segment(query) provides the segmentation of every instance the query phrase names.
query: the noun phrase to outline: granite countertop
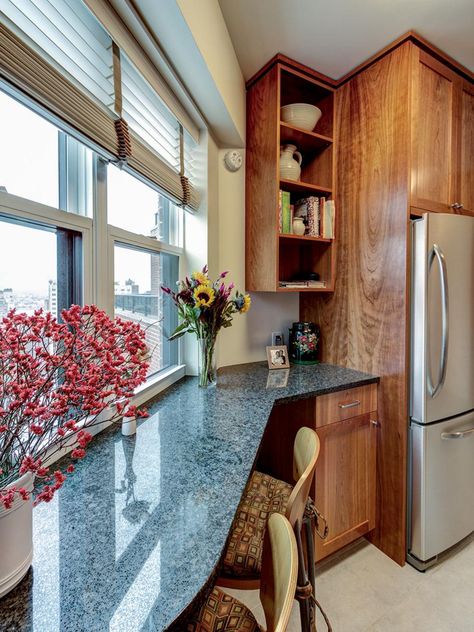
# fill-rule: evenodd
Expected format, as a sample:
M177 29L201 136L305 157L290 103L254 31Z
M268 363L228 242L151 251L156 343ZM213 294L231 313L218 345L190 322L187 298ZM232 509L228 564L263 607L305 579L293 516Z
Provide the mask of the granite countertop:
M253 363L220 370L217 388L198 389L196 378L186 378L160 394L148 408L151 416L140 424L134 437L122 437L118 428L109 428L93 441L86 457L50 504L40 504L34 511L34 565L21 583L0 601L0 631L5 632L22 631L45 632L131 632L163 630L170 626L208 583L219 562L236 508L255 460L273 404L309 397L379 381L375 376L331 365L297 366L291 367L287 387L267 387L267 380L280 380L284 375L282 370L269 372L265 363Z

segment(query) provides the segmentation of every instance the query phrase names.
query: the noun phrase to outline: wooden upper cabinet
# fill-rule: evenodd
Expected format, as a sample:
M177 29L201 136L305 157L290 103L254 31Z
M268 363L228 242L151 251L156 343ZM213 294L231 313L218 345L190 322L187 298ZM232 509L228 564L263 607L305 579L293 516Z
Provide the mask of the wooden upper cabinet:
M456 200L456 118L455 114L457 75L442 64L420 49L413 47L414 57L412 80L412 147L411 180L411 206L426 211L450 212Z
M462 83L460 103L461 112L460 121L460 134L461 138L460 145L459 186L460 191L459 201L463 206L462 211L474 215L474 87L464 80Z
M466 81L457 73L418 47L413 46L412 86L411 181L411 207L419 211L474 213L474 173L473 169L474 149L474 93L472 84Z
M285 194L285 204L292 205L305 198L317 197L321 208L327 200L334 200L334 168L335 152L334 131L335 97L333 88L313 76L313 71L304 72L302 67L297 68L274 61L247 84L246 202L246 289L251 291L280 292L333 292L335 278L333 236L294 235L292 229L283 231L280 220L280 190ZM323 114L312 132L280 120L280 107L293 103L307 103L318 107ZM297 181L280 178L280 146L295 145L302 156L301 177ZM310 285L309 280L319 281L321 286ZM308 284L302 287L304 280Z

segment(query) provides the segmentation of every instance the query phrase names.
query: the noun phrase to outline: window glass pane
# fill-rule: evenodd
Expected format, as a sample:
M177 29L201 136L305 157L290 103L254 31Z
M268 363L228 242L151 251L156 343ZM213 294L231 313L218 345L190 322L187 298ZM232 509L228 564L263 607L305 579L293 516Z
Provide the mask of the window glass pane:
M61 311L73 303L82 303L81 254L80 233L58 228L37 225L0 215L0 318L13 308L20 312L31 314L39 308L52 313L55 317L59 317ZM42 253L28 260L24 253Z
M88 217L93 217L93 166L94 152L77 140L63 132L59 132L59 160L60 164L59 201L60 208L64 209L69 212Z
M108 223L135 233L155 237L160 241L178 246L182 246L182 232L183 210L155 190L137 178L113 165L109 165L107 174L107 193Z
M41 308L51 312L57 317L57 264L56 235L54 230L48 231L19 224L6 222L0 219L0 317L4 316L10 308L16 308L18 312L33 314L34 310ZM41 257L35 257L34 265L25 265L25 256L27 252L41 252Z
M56 127L0 90L0 140L1 144L0 159L0 187L4 187L10 193L58 208L59 204L58 167L58 131Z
M152 253L148 251L131 248L121 244L115 246L114 258L115 264L115 315L125 320L131 320L140 323L146 331L146 341L151 355L148 376L154 375L161 370L178 363L178 341L169 342L168 337L177 325L177 315L168 296L160 290L162 284L175 287L178 277L178 257L165 253Z

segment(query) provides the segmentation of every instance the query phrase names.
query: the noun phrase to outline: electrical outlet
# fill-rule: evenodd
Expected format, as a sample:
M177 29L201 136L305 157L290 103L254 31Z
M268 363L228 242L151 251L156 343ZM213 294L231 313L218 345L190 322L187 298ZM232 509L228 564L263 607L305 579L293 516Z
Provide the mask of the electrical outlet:
M276 346L283 345L284 343L284 337L282 332L278 331L276 332L272 332L272 346Z

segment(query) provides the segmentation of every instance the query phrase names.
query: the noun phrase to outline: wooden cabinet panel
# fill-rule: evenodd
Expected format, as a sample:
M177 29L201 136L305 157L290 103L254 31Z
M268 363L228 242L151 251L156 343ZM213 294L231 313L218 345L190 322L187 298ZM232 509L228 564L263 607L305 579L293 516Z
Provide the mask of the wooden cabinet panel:
M340 391L317 397L316 400L316 427L318 428L328 424L340 421L377 410L377 384L369 385Z
M328 538L324 541L315 535L316 560L320 560L371 530L375 528L376 458L376 441L377 427L371 422L376 420L369 413L354 418L325 426L316 430L321 442L321 450L316 469L314 488L314 497L318 508L326 518L329 530Z
M407 293L408 257L407 227L409 155L409 87L411 44L406 43L339 88L337 103L337 128L338 138L337 175L340 218L338 233L337 264L338 275L334 294L323 298L302 296L300 300L300 319L317 322L322 328L322 361L355 368L381 376L378 412L382 425L379 430L378 515L374 542L389 556L403 565L406 553L406 476L408 385L406 361L408 297Z
M278 163L279 143L279 77L277 68L273 68L257 83L253 85L249 91L247 101L247 128L252 131L247 136L246 159L246 289L252 291L275 291L275 280L278 268L278 200L279 182Z
M461 123L460 160L459 176L460 180L460 191L459 200L463 207L463 212L467 212L474 215L474 89L472 85L464 81L462 85L461 102L461 115L460 119Z
M414 49L416 60L413 74L412 95L412 163L411 167L412 187L412 196L411 205L417 208L434 211L449 212L455 200L456 133L454 112L455 104L455 91L457 76L440 63L419 49Z

